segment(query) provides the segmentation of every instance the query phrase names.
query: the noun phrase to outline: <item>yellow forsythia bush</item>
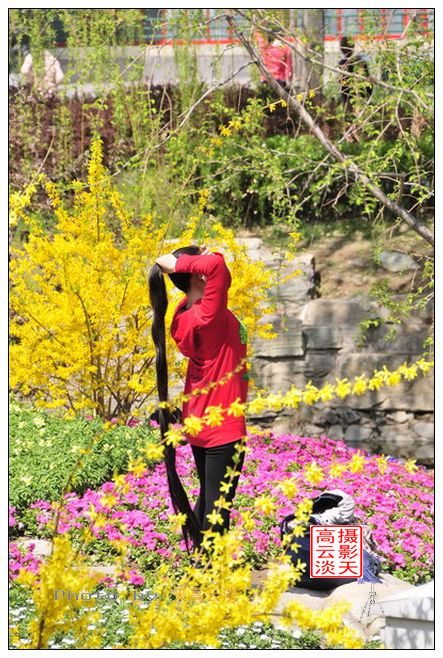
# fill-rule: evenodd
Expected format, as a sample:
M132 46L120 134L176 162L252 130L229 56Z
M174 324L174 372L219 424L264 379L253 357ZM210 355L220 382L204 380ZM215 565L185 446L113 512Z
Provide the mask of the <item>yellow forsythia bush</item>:
M41 175L37 178L49 196L54 213L54 227L49 231L43 229L32 213L32 197L37 188L35 182L21 194L15 192L11 197L12 223L20 216L30 228L29 240L20 248L11 248L11 309L10 386L24 395L31 395L36 406L65 410L66 418L87 410L105 419L130 414L137 415L139 407L155 389L154 350L150 332L151 314L146 272L161 253L195 242L194 236L207 202L205 190L201 195L196 214L190 217L179 242L167 240L168 223L162 224L151 215L135 219L129 216L108 172L102 163L102 142L98 135L92 141L87 183L72 181L73 201L68 204L64 202L55 184ZM230 308L241 317L252 337L257 332L264 337L273 337L270 324L257 323L271 308L260 308L273 279L262 263L250 262L243 247L236 244L233 231L214 221L206 230L204 238L210 249L223 251L233 274L233 283L230 293ZM184 363L167 331L169 370L171 382L184 374ZM169 326L174 308L182 294L166 276L170 301L166 321Z

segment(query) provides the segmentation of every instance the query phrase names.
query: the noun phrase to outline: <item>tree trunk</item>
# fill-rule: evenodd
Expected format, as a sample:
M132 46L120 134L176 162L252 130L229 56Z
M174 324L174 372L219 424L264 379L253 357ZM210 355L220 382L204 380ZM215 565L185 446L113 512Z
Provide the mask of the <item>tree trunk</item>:
M313 50L318 54L320 61L323 61L324 55L324 9L301 9L302 23L302 27L303 33L307 41L306 44L307 48ZM306 58L298 57L299 62L296 66L302 74L301 86L303 91L311 89L319 90L316 92L320 94L323 84L323 72L321 68L313 65ZM307 51L304 45L300 44L301 53L306 57Z

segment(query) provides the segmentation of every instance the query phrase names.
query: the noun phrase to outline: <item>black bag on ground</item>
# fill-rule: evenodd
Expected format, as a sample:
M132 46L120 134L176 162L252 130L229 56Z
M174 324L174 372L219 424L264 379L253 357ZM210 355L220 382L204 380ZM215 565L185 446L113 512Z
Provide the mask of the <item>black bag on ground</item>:
M310 578L310 525L320 525L311 515L303 536L297 536L290 542L286 545L285 552L289 555L294 566L296 565L298 560L306 564L306 568L302 575L301 579L294 584L294 586L304 588L316 590L330 590L341 585L356 581L359 578L322 577ZM336 506L342 497L328 492L322 494L314 499L313 512L317 514ZM290 525L296 516L292 514L285 517L280 524L280 536L281 540L292 532ZM299 547L294 547L295 543Z

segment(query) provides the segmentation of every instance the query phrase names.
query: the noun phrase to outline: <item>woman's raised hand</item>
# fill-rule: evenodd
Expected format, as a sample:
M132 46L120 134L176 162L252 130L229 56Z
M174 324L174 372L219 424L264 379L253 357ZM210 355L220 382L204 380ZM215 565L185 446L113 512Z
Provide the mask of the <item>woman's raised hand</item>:
M213 253L209 249L206 245L201 245L200 248L200 255L209 255Z
M177 258L174 254L170 253L161 256L154 261L159 265L164 273L171 273L175 272L175 267Z
M159 265L164 273L171 273L175 272L175 266L177 258L174 254L170 253L158 257L155 262ZM200 255L209 255L213 254L206 245L200 245Z

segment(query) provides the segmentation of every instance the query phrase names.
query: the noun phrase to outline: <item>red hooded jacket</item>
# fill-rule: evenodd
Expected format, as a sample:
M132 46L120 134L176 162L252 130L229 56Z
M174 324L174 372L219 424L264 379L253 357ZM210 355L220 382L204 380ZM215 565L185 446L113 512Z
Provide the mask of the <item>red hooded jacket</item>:
M234 370L247 355L247 331L245 325L227 308L228 290L231 284L231 275L222 253L217 252L207 255L195 255L181 254L176 260L175 271L200 274L207 276L203 297L195 301L188 310L184 310L187 302L187 297L181 300L175 309L170 332L181 353L189 359L184 390L186 395L196 388L206 388L209 383L219 381L228 373ZM191 395L188 401L184 401L182 411L183 420L189 416L203 417L207 412L206 407L214 405L226 409L235 399L242 403L246 403L249 378L246 363L223 384L215 386L206 393ZM204 425L199 435L184 434L189 443L200 447L213 447L234 441L246 435L245 417L230 415L223 411L223 420L221 425L213 426Z

